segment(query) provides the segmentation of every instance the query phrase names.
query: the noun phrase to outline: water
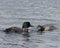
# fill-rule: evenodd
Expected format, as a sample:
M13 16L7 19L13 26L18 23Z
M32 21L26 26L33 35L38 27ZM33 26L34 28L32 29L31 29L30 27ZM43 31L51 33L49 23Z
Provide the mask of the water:
M13 26L22 27L22 23L25 21L30 21L31 23L32 24L36 26L40 24L42 25L47 24L51 24L55 25L58 29L55 30L50 32L48 31L43 31L45 32L41 34L41 33L34 31L29 32L27 35L27 36L23 34L14 33L6 34L5 32L1 31L0 32L0 48L60 48L60 0L0 0L0 30L3 30L9 27Z

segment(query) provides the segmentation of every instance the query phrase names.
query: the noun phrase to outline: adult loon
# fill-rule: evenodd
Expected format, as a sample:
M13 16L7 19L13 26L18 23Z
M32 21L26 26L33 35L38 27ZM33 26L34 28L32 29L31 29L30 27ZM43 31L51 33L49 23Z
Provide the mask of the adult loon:
M34 27L29 23L31 22L24 22L22 26L22 28L16 27L11 27L4 30L4 32L28 32L28 28L30 27Z

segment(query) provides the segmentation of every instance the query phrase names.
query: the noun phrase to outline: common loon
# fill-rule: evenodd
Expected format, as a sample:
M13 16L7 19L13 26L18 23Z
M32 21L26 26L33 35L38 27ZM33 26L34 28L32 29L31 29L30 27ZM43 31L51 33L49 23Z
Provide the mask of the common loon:
M4 32L28 32L28 28L30 27L34 27L29 23L31 22L24 22L22 26L22 28L16 27L11 27L4 30Z

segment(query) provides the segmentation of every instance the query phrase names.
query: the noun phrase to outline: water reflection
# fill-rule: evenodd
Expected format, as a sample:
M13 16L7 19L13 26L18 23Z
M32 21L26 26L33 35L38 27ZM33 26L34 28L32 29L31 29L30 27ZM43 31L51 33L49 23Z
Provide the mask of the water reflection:
M29 32L23 32L23 34L22 34L24 38L24 41L29 41L30 39L29 40L30 35Z
M42 35L46 32L43 31L37 31L38 35Z

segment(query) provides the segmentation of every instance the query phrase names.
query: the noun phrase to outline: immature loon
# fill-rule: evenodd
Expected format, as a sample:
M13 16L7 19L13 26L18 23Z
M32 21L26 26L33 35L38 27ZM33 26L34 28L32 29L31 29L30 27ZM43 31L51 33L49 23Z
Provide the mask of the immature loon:
M37 28L38 31L54 31L52 30L56 29L56 27L52 25L48 24L42 26L40 25L38 25Z

